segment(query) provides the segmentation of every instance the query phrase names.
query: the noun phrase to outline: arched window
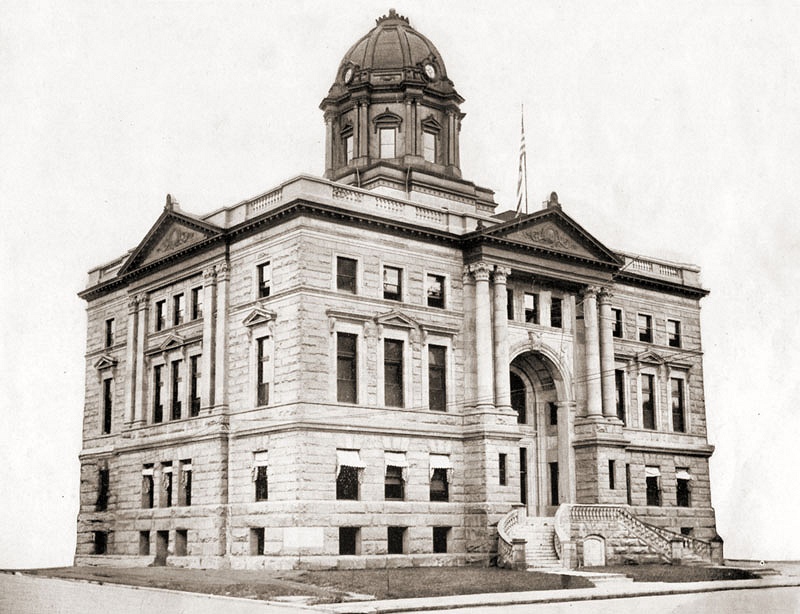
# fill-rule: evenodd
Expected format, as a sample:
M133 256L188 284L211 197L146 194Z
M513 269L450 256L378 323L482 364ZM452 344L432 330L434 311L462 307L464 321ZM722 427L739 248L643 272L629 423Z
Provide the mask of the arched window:
M375 117L373 121L377 133L379 138L379 157L383 159L388 159L397 157L397 140L398 130L403 119L398 115L389 111L388 106L385 111Z

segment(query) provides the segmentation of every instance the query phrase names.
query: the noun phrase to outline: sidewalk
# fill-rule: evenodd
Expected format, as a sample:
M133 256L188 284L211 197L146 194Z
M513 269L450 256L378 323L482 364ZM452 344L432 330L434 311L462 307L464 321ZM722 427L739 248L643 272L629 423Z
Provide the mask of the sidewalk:
M800 564L769 563L769 567L781 571L781 575L774 575L755 580L716 581L683 583L645 582L633 583L628 578L617 582L606 580L599 586L593 588L507 593L492 593L345 603L315 606L321 611L339 614L378 614L415 611L442 610L468 607L514 605L549 603L692 593L700 593L741 589L759 589L781 587L800 587Z

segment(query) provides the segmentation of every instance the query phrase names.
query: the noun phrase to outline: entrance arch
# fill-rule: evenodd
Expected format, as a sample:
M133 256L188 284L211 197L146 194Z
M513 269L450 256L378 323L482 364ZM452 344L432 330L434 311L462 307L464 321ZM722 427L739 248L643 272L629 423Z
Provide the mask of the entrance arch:
M519 489L521 502L527 505L529 515L553 515L559 504L569 500L570 480L569 408L572 400L571 387L555 357L551 357L542 349L533 349L527 344L514 353L509 368L512 408L517 411L520 440L519 469Z

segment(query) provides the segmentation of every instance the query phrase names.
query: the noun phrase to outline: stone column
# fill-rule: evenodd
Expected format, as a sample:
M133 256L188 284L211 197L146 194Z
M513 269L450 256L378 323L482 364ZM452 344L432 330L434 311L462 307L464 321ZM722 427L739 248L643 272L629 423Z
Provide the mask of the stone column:
M572 436L573 428L571 414L575 405L575 401L557 401L558 423L557 427L558 439L559 488L560 502L574 502L575 481L574 476L574 468L570 458L572 451Z
M335 146L334 142L333 123L333 119L334 115L331 113L325 113L324 118L326 129L326 139L325 162L326 175L331 173L335 164L334 159L335 155L334 154Z
M146 424L146 384L145 361L144 353L146 336L148 328L148 316L149 298L146 294L138 295L138 320L136 336L136 359L135 382L134 419L134 424L140 426Z
M583 293L583 304L585 335L585 378L587 394L587 416L592 417L598 417L602 416L601 370L600 365L598 320L596 294L598 289L589 286Z
M605 288L598 293L599 309L599 334L602 399L603 415L607 418L616 417L616 393L615 386L614 365L613 318L611 307L611 293Z
M462 277L464 310L464 327L467 332L462 343L464 348L464 378L465 382L464 403L465 407L475 407L477 394L476 387L476 358L474 350L475 346L474 334L475 330L475 282L468 266L464 268Z
M215 406L223 406L227 404L227 383L226 354L227 342L226 338L227 330L227 304L229 277L228 262L224 262L216 267L217 277L217 286L215 306L215 321L214 374L214 398Z
M214 405L215 385L215 353L216 341L215 336L216 330L215 311L217 277L216 268L212 266L204 271L203 302L205 309L203 316L203 332L201 366L201 409L207 409L208 414Z
M511 274L511 268L495 266L493 294L494 302L493 320L494 344L495 403L496 407L511 410L509 367L508 328L507 307L507 287L506 282L507 276Z
M494 392L494 383L492 337L491 308L489 288L490 266L484 262L478 262L469 267L475 278L475 349L477 361L477 407L486 409L493 406Z
M137 314L139 296L130 296L128 306L127 338L126 347L126 371L124 424L129 425L134 421L135 412L134 407L136 396L137 352L137 335L138 321Z

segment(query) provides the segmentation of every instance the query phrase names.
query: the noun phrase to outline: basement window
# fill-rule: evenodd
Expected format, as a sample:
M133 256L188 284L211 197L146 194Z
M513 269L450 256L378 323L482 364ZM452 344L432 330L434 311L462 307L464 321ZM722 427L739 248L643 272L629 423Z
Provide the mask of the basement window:
M105 531L93 531L93 554L98 555L103 555L107 554L107 539L108 533Z
M184 529L177 529L175 533L175 556L186 556L188 549L188 530Z
M261 527L250 529L250 556L261 556L265 554L265 529Z
M355 555L359 554L361 549L360 538L360 527L339 527L339 555Z
M406 539L407 531L406 527L401 527L391 526L387 528L387 550L388 554L403 554L406 550Z
M437 526L433 528L433 553L448 553L448 543L451 530L451 527Z

